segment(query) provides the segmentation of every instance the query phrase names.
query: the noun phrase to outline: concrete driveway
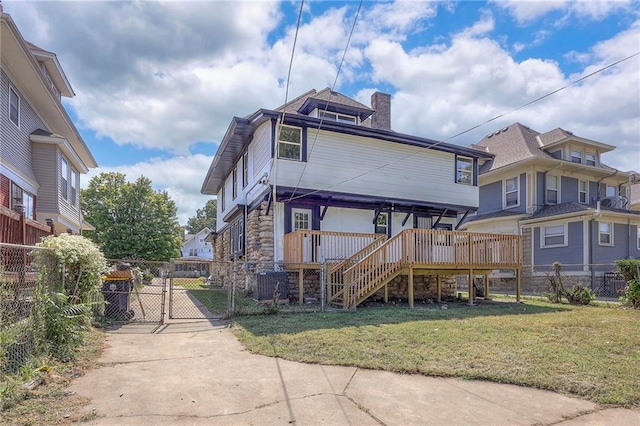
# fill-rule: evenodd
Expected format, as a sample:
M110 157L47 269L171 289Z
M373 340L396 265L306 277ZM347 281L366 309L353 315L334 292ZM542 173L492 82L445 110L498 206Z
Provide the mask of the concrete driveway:
M108 347L101 359L101 366L73 382L71 390L92 400L86 411L96 410L99 417L90 424L103 425L317 425L556 425L640 425L640 412L622 409L604 409L593 403L545 391L486 382L404 375L346 367L304 364L252 354L244 349L224 324L203 320L169 324L150 334L154 326L130 325L108 334Z

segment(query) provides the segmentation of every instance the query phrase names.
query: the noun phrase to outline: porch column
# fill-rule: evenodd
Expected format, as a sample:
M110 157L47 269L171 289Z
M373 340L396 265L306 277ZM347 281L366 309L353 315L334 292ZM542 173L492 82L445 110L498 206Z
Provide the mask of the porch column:
M388 303L388 284L385 284L384 289L384 302L387 303Z
M469 292L468 305L473 307L474 303L474 297L473 276L473 269L469 269L468 274L468 280Z
M304 301L304 269L300 268L298 272L299 274L298 278L299 294L299 305L303 305Z
M516 301L519 303L521 300L521 272L520 268L516 268Z
M436 277L437 295L437 303L441 303L441 292L442 286L441 275L437 275Z
M409 267L408 284L408 295L410 309L414 307L414 282L413 267Z
M484 289L485 287L484 293L485 297L484 295L485 300L489 300L490 299L489 292L489 276L488 274L484 274Z

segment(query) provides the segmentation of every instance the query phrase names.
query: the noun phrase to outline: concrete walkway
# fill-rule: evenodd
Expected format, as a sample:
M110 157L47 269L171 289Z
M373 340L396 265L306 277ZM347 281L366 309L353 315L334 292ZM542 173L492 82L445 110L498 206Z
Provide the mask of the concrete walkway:
M206 321L167 324L151 335L154 326L130 325L108 334L108 347L100 360L101 366L73 382L71 390L92 400L86 411L96 410L99 417L90 424L100 425L308 425L516 425L640 425L640 412L622 409L602 409L593 403L544 391L486 382L404 375L346 367L304 364L251 354L242 347L230 330L222 324Z

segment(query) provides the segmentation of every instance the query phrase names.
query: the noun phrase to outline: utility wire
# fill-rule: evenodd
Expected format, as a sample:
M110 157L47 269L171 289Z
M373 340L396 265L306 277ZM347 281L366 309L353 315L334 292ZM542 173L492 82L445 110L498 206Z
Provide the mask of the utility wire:
M322 116L320 118L320 122L314 136L314 139L307 154L307 160L304 164L303 169L300 175L297 183L289 199L290 202L293 199L303 177L310 157L317 140L318 136L323 124L326 112L327 112L330 101L336 86L350 43L360 12L364 0L361 0L355 15L354 19L343 53L341 60L338 67L336 75L324 108Z
M502 114L496 116L457 134L428 146L419 149L401 158L384 164L344 180L321 189L314 190L296 197L292 197L287 201L292 201L298 199L323 191L330 189L334 187L356 179L391 165L407 159L417 154L451 140L459 136L467 133L497 119L505 116L535 103L561 91L591 77L630 59L640 55L639 51L628 56L577 79L557 89Z

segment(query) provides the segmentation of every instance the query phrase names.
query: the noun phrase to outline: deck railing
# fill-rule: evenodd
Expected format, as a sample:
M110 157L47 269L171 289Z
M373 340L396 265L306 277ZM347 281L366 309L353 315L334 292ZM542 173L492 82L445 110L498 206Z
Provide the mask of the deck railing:
M288 265L319 265L328 259L347 259L377 241L384 240L385 236L378 234L354 233L311 230L298 230L284 235L284 262Z
M27 218L24 214L18 213L0 205L0 243L18 244L27 245L34 245L40 242L42 237L52 234L51 227Z
M402 269L407 267L433 269L504 269L519 268L522 262L521 247L521 236L517 235L474 233L421 229L409 229L399 233L344 271L344 284L348 289L348 296L344 298L344 306L354 306L379 289L381 285L400 273Z

